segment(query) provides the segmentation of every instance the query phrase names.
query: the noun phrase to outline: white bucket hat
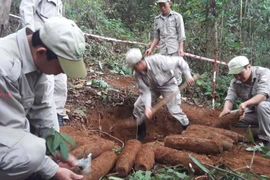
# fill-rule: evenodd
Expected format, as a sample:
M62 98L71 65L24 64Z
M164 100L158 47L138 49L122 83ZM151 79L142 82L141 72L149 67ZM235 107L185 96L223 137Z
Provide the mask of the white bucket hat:
M128 67L133 68L135 64L137 64L141 59L142 61L142 54L140 50L141 49L135 48L133 48L129 50L126 54L126 62L128 66Z

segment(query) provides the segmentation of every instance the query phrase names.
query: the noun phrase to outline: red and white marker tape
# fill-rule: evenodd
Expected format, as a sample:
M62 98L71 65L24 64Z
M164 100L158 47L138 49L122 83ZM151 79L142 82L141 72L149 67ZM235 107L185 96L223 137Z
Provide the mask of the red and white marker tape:
M185 56L192 57L198 59L204 60L215 63L215 60L216 62L217 63L225 65L229 65L227 64L229 63L225 62L212 59L200 56L194 55L189 53L185 53Z
M119 42L129 44L133 44L142 45L146 46L147 44L139 42L133 41L121 40L113 38L105 37L97 35L90 34L86 33L84 33L86 36L94 38L101 39L109 41Z

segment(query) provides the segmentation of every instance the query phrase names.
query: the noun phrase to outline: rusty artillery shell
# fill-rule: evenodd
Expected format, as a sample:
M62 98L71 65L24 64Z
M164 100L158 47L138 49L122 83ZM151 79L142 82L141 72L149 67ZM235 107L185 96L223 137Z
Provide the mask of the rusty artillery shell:
M226 115L222 117L217 119L213 125L213 127L220 128L229 129L239 122L239 117L240 119L241 114L238 110L237 112L234 112Z
M164 146L179 150L185 150L193 152L200 154L218 154L222 152L223 152L223 148L221 142L219 142L215 140L206 139L195 137L179 135L169 135L171 136L167 136L164 140Z
M92 160L91 165L91 171L89 175L84 176L83 180L98 180L102 177L106 175L114 166L116 162L117 158L117 155L112 151L106 151L96 158Z
M181 164L186 168L188 168L190 163L192 164L193 169L194 169L196 174L203 174L204 172L196 165L193 162L188 155L190 154L194 157L199 161L204 164L204 163L208 164L213 165L213 162L205 155L201 155L194 153L191 152L181 151L167 147L161 146L155 146L155 158L156 162L163 164L170 165L177 165Z
M127 142L123 150L120 154L117 160L116 164L116 168L115 168L118 175L122 177L127 176L127 175L130 171L134 164L137 154L139 151L141 147L141 142L137 140L133 139L128 141Z
M188 130L205 130L214 132L225 135L226 136L232 139L236 142L242 141L244 140L244 136L232 131L219 128L212 127L208 126L198 125L190 125L188 128Z
M221 142L222 146L224 151L227 150L231 149L233 145L234 141L228 137L221 134L219 134L215 132L203 130L198 131L192 130L187 130L184 135L194 137L200 138L204 138L219 141L217 142Z
M114 147L114 143L111 141L104 139L101 138L97 141L93 141L89 140L88 144L83 145L78 147L72 151L71 152L77 159L84 158L86 158L90 152L91 154L92 152L92 158L94 158L98 156L103 153L103 152L112 150Z
M135 169L136 171L140 170L145 171L152 169L153 166L155 162L155 156L153 148L153 146L147 144L143 144L137 155L135 162Z

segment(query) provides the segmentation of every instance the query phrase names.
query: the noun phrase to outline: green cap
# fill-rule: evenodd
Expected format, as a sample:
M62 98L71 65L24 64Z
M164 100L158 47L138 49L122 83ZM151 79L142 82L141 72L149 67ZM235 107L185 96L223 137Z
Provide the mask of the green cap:
M229 69L229 73L227 74L238 74L242 72L242 71L245 67L245 66L249 64L249 60L244 56L238 56L236 57L231 60L230 61L228 64Z
M163 3L170 2L170 0L158 0L157 3Z
M85 40L83 32L79 29L77 25L72 21L63 17L54 17L46 20L43 27L40 28L40 38L43 43L53 52L57 55L62 69L66 75L72 78L76 78L85 77L87 73L86 72L85 65L83 59L83 55L85 51Z

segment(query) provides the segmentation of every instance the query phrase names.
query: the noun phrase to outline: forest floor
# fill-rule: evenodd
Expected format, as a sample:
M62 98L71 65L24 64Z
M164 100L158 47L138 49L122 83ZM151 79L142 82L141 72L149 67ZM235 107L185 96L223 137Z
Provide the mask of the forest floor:
M65 122L67 125L99 135L103 133L103 137L107 138L121 145L131 139L136 139L136 126L130 126L134 121L132 116L133 104L138 96L138 92L132 77L114 74L109 71L97 74L89 72L85 80L79 80L69 79L69 86L68 99L66 107L70 120ZM208 155L208 158L212 160L215 165L225 164L235 171L253 173L260 175L270 176L270 159L263 158L257 151L255 154L247 151L243 144L239 143L234 145L231 149L215 155ZM147 136L141 143L154 142L158 142L162 144L165 137L174 134L180 134L183 130L181 124L171 116L165 106L156 113L152 119L146 121L147 131ZM192 97L187 89L182 95L182 103L181 107L188 117L191 124L196 124L210 126L217 120L220 110L212 110L205 107L197 106L192 103ZM243 135L248 139L249 137L247 129L240 129L234 128L233 130ZM109 84L105 86L100 84L94 87L92 79L98 79Z

